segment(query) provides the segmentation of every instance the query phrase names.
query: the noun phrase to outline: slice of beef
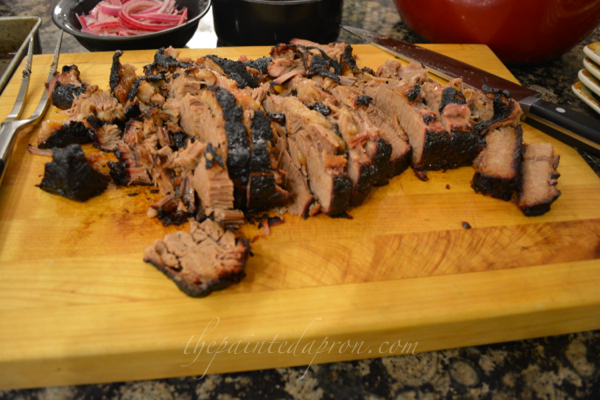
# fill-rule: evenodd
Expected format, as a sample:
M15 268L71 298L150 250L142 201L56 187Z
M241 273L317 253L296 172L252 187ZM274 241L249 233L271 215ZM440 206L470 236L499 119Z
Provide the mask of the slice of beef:
M378 158L373 154L383 154L388 151L386 143L391 147L386 178L391 178L400 174L407 169L411 162L412 153L412 149L408 141L408 137L395 118L392 120L385 115L380 109L370 104L367 108L357 110L357 114L367 123L379 129L380 136L386 142L384 143L377 139L369 141L366 146L366 150L374 161L375 166L380 163L375 161ZM381 177L375 184L380 185L386 183ZM382 171L386 171L383 166L379 166ZM373 149L373 145L378 146ZM381 156L385 160L386 156Z
M520 125L516 127L501 127L490 132L485 136L486 147L477 157L474 161L475 173L471 185L476 192L506 201L510 201L516 189L520 178L522 145L522 129Z
M214 218L218 221L227 224L237 221L240 219L240 211L235 210L235 213L224 211L230 211L234 210L234 185L228 173L223 157L223 153L221 149L214 147L209 143L204 154L202 155L193 175L192 184L200 199L206 215L214 214ZM227 219L223 220L219 218L234 218L235 221L231 221ZM243 213L241 217L243 220Z
M329 215L337 215L343 213L349 206L349 202L352 189L352 182L347 173L347 160L345 152L347 146L341 137L332 131L334 125L318 112L311 110L295 97L268 96L263 105L267 112L284 114L288 140L289 154L293 164L299 169L306 173L311 191L322 207L322 211Z
M213 92L218 103L222 110L221 115L225 122L225 128L227 143L227 158L226 162L229 175L234 184L235 209L243 209L247 202L246 196L249 173L250 151L250 144L243 121L243 110L241 106L236 104L236 98L227 90L217 86L212 86L207 89Z
M148 80L149 77L141 77L137 78L128 94L128 101L132 102L137 98L141 102L148 106L154 106L158 105L161 106L165 103L165 98L161 94L160 88Z
M298 215L306 219L309 215L310 209L314 202L314 198L310 190L306 176L303 175L301 171L293 162L287 150L282 151L280 167L286 174L285 178L286 186L289 194L290 200L287 208L290 214L294 215Z
M363 203L370 192L371 188L378 179L379 172L378 168L374 165L373 161L365 149L365 145L369 139L369 133L352 112L346 108L337 108L335 114L331 117L331 121L336 121L336 126L342 137L345 141L348 147L347 165L348 175L352 181L352 190L350 198L350 206L357 206ZM375 148L372 155L377 155L377 148ZM389 152L387 159L382 161L389 161Z
M466 104L449 103L445 106L441 113L441 119L444 126L450 134L450 144L446 159L446 168L456 168L471 165L476 157L484 147L485 142L468 121L470 110Z
M78 98L82 94L86 92L85 87L78 85L68 84L64 85L57 81L51 94L51 101L54 106L58 108L63 110L68 109L72 106L73 101Z
M323 212L328 215L335 216L343 213L348 209L353 186L352 181L348 176L346 172L346 159L342 156L334 156L324 152L319 153L315 146L310 146L307 158L307 167L309 178L309 185L313 193L321 205Z
M91 116L98 120L100 124L106 122L121 121L125 119L125 110L123 105L115 98L108 93L98 89L92 92L88 86L88 90L77 99L73 101L73 105L70 109L59 112L65 115L71 120L77 120L79 121L88 120Z
M559 156L554 154L554 150L552 144L548 143L533 143L524 146L521 170L522 174L520 183L518 205L526 216L537 216L542 215L549 211L552 203L561 195L560 191L556 189L557 180L559 176L557 169L559 162Z
M107 164L110 170L110 175L117 185L125 186L132 185L151 185L152 181L147 169L138 163L136 152L128 145L124 141L116 146L114 152L119 162L110 161Z
M340 63L333 59L319 46L306 46L290 44L281 44L271 49L271 55L274 59L271 65L276 65L279 63L278 59L292 60L292 64L298 65L296 60L301 60L304 74L308 77L321 76L319 77L331 79L331 81L339 83L339 76L342 72ZM284 75L278 74L280 80ZM273 69L269 66L269 73Z
M109 85L113 96L118 99L121 104L125 104L129 96L129 93L137 77L135 73L135 67L129 64L122 65L120 62L120 58L124 52L117 50L113 56L113 61L110 73Z
M208 145L199 141L188 141L186 146L181 148L177 151L172 153L169 157L169 162L168 166L176 171L178 175L182 175L186 172L191 172L195 170L199 163Z
M520 119L523 113L521 108L518 102L511 98L510 92L505 90L495 89L484 85L482 91L489 100L492 100L493 116L491 119L481 121L474 126L474 128L480 135L484 135L491 130L503 126L516 126L520 123Z
M59 148L63 148L71 144L85 144L92 143L96 138L96 131L90 128L80 121L68 121L63 124L64 121L45 121L42 123L42 127L38 135L38 147L42 149Z
M360 205L365 201L375 182L377 170L373 164L371 159L362 145L360 145L352 149L349 149L347 159L347 169L348 175L352 182L352 188L349 201L350 206L354 207Z
M63 110L68 109L72 106L73 101L86 91L87 84L83 83L80 78L80 73L76 65L69 66L63 66L62 73L55 72L49 83L45 85L53 105L58 108Z
M306 165L308 180L311 191L320 204L322 211L326 214L333 216L344 213L350 205L350 199L353 189L353 183L347 172L347 159L345 155L333 155L327 149L324 142L320 142L317 135L303 131L297 134L295 138L289 138L290 149L296 148L301 159Z
M178 70L178 73L173 75L172 79L168 87L170 97L180 99L184 97L188 93L192 95L197 95L205 87L217 84L217 77L214 72L207 68L200 68L197 66L190 66L189 68Z
M483 91L475 89L465 89L464 93L467 100L467 104L471 111L470 121L474 126L482 122L487 121L492 119L494 115L493 99L489 98Z
M193 184L193 171L191 172L185 172L181 175L182 179L180 184L177 188L177 195L181 200L181 201L186 208L191 218L193 216L198 221L203 221L206 216L194 189Z
M95 145L102 150L107 151L112 151L122 142L122 138L123 134L119 127L113 124L108 124L102 126L96 130L96 136Z
M155 53L153 63L143 67L146 76L163 74L169 72L174 72L181 68L187 68L194 65L186 60L178 60L179 51L169 46L168 48L161 48Z
M376 73L377 78L378 77L395 80L402 80L412 85L417 84L422 84L428 80L428 71L422 64L415 62L411 62L405 66L404 66L399 62L395 60L386 60L385 64L379 67Z
M280 186L282 182L280 175L273 169L271 157L274 138L271 126L271 120L261 111L254 111L250 127L252 142L252 149L249 167L250 171L248 183L246 208L252 212L271 208L284 206L288 202L289 198L288 192Z
M407 168L410 163L410 147L407 136L399 125L394 128L388 123L385 115L371 104L373 98L363 95L354 88L339 86L332 90L333 96L348 109L353 111L352 116L355 123L364 134L365 141L363 146L373 165L373 185L378 186L386 184L389 177L397 175Z
M241 209L245 208L246 202L250 155L250 143L243 121L243 110L241 106L236 104L236 98L227 90L218 86L210 86L208 90L204 90L197 96L186 95L181 101L180 112L181 116L180 123L183 130L188 136L196 137L205 143L211 143L216 147L223 149L223 158L226 163L229 175L235 186L236 208Z
M44 177L39 187L43 190L51 193L60 195L69 199L83 202L104 192L108 185L108 181L104 176L93 169L88 162L80 145L76 144L72 144L63 149L59 148L53 148L53 160L45 165Z
M153 265L176 283L180 290L192 297L204 297L216 290L220 290L234 283L239 283L245 276L245 264L250 251L249 241L236 237L232 231L223 229L217 222L207 219L201 223L190 221L190 232L180 231L166 236L144 250L144 261Z
M188 94L182 98L178 105L170 100L165 104L170 104L177 109L180 116L180 126L187 136L192 138L194 137L205 143L211 143L215 146L223 149L227 149L227 136L225 130L225 121L222 116L222 110L217 101L212 91L201 91L200 95L194 96Z
M258 82L247 69L243 62L222 58L214 55L205 56L210 59L220 67L225 75L236 82L238 88L242 89L246 87L254 88L258 88Z
M426 82L421 87L421 93L429 109L440 113L440 119L445 129L450 135L450 143L446 157L446 163L445 168L456 168L464 166L472 165L474 159L479 153L484 146L484 142L480 135L474 130L473 126L470 122L471 111L469 107L465 96L460 89L462 88L462 80L456 79L443 86L434 82Z
M274 59L271 57L264 57L254 60L248 60L242 61L244 65L248 68L251 68L256 70L263 74L267 74L268 72L268 67L271 62Z
M372 148L372 156L377 157L378 166L375 166L371 157L365 150L365 144L370 140L369 133L356 115L347 107L338 107L335 95L325 91L315 80L297 77L287 84L287 89L295 90L295 97L311 110L319 112L333 125L333 132L329 131L323 124L311 124L307 126L306 133L318 131L320 138L314 137L318 140L332 141L333 147L326 150L331 154L335 154L348 148L348 175L352 181L353 185L350 198L350 206L356 206L362 204L368 195L374 183L379 180L380 168L387 167L389 160L389 151L386 160L384 148ZM344 142L340 147L339 139L340 135Z
M179 206L179 202L174 194L171 193L166 195L157 202L150 206L155 210L156 210L157 218L162 222L163 226L180 225L187 221L191 214L186 210L180 207Z
M446 157L450 144L450 136L439 120L439 113L427 109L419 99L420 86L407 84L391 89L381 82L373 81L363 86L363 93L373 99L373 104L380 109L390 118L397 118L400 124L408 136L412 151L412 168L421 174L416 175L425 180L424 171L442 169L446 164Z

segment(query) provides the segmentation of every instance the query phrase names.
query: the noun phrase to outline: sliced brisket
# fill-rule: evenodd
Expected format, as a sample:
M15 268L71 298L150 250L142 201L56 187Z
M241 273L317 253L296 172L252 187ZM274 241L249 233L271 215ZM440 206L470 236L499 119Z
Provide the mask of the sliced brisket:
M254 111L251 123L251 127L252 149L249 167L250 171L248 183L246 207L250 212L284 206L289 201L289 193L279 185L283 183L279 173L273 169L271 157L274 139L270 119L261 111Z
M560 176L556 170L559 163L559 156L555 155L552 144L548 143L534 143L523 146L523 159L521 167L522 174L520 183L518 204L520 208L526 216L537 216L542 215L549 211L552 203L561 195L560 191L556 189L557 179Z
M474 126L474 128L479 134L484 135L491 130L503 126L516 126L520 123L520 119L523 113L518 102L513 99L508 91L491 88L484 85L483 88L483 93L488 99L492 101L493 113L493 117L490 119L481 121ZM484 115L489 115L489 112L483 112ZM476 103L472 103L474 106Z
M439 120L439 113L427 109L419 98L420 86L407 84L391 89L380 82L372 81L364 86L363 93L373 99L373 104L380 109L390 118L397 118L400 124L408 136L412 151L412 166L414 170L421 173L419 177L426 179L423 172L427 170L443 169L446 164L446 157L450 144L450 136Z
M113 96L118 99L121 104L125 104L129 96L129 93L133 85L137 78L135 72L135 67L129 64L122 65L120 62L120 58L124 52L117 50L113 56L113 62L110 73L109 85Z
M38 135L38 147L42 149L57 148L63 148L71 144L83 144L92 143L96 138L96 131L92 130L82 122L78 121L68 121L64 124L61 123L65 121L45 121L42 123L42 127Z
M486 147L477 157L474 161L475 174L472 180L472 186L475 191L495 198L507 201L511 200L513 194L517 187L519 181L521 165L522 139L522 129L520 125L515 128L509 126L496 129L488 133L485 138L486 143Z
M63 149L54 147L52 156L53 160L45 165L44 177L40 185L41 189L50 193L57 194L72 200L81 201L85 201L104 192L108 185L108 181L104 176L93 169L88 162L80 145L76 144L72 144Z
M73 101L86 91L88 85L83 83L80 78L80 73L76 65L69 66L63 66L62 73L55 72L49 83L46 84L46 88L51 99L53 105L58 108L63 110L68 109L72 106Z
M192 297L204 297L214 291L223 289L231 284L240 282L245 276L244 268L250 249L248 241L236 237L232 231L223 229L219 224L207 218L201 223L191 220L189 233L181 231L166 236L144 250L144 261L153 265L176 283L180 290Z
M440 113L440 119L445 129L450 135L450 143L446 157L446 163L445 168L456 168L464 166L472 165L474 159L479 153L483 147L484 142L480 135L474 130L473 126L470 122L471 111L466 102L465 96L460 89L462 86L462 80L453 80L447 85L443 86L433 82L426 82L421 87L421 94L429 109Z

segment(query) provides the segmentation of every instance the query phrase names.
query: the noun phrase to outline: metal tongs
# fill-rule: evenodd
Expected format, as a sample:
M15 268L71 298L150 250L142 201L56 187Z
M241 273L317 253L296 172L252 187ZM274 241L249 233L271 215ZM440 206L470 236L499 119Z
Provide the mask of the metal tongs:
M19 131L29 125L37 123L47 109L49 104L48 90L44 90L43 94L37 107L28 119L19 119L28 89L32 63L34 39L32 34L29 43L27 59L20 88L13 108L8 116L0 126L0 185L1 185L7 168L8 162L12 154L16 138ZM47 81L49 83L57 68L63 33L62 29L60 31Z

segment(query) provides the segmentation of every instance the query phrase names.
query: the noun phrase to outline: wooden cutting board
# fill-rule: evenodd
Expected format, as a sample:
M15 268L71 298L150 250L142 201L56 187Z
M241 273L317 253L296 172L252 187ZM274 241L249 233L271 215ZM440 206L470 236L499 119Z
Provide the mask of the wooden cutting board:
M0 193L0 389L197 375L368 358L544 336L600 328L600 180L575 150L526 125L525 142L551 141L561 158L559 188L563 193L547 215L527 219L514 204L476 195L470 187L472 168L429 173L430 181L420 182L409 169L385 187L375 188L365 204L349 212L353 219L334 219L321 215L305 220L285 215L285 224L272 228L271 235L252 244L253 257L247 263L247 277L240 284L202 299L189 298L152 266L142 262L143 248L177 227L166 228L146 216L147 207L157 198L146 188L111 189L86 203L77 203L38 189L47 158L28 154L26 145L35 142L36 129L21 133ZM478 45L429 45L425 46L513 80L509 72L487 47ZM107 88L112 53L62 54L59 65L77 64L85 81ZM25 116L32 112L42 92L51 56L35 56ZM181 55L196 57L211 53L235 59L243 54L254 59L268 54L267 47L184 50ZM377 67L392 57L369 45L356 45L359 66ZM0 120L4 119L13 105L22 74L18 71L0 99ZM152 60L153 51L127 51L120 60L141 67ZM263 231L247 225L242 231L251 239ZM473 229L464 229L461 222L468 222ZM56 117L52 108L46 117Z

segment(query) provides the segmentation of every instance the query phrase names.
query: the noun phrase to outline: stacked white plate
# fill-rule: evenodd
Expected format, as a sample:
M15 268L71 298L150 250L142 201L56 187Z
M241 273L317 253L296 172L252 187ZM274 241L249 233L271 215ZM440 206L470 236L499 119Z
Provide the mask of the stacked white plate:
M578 77L580 81L573 84L572 88L575 94L596 111L600 114L600 42L596 42L588 45L583 49L586 56L583 62L585 69L579 70Z

